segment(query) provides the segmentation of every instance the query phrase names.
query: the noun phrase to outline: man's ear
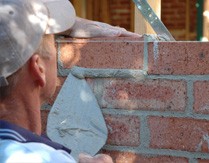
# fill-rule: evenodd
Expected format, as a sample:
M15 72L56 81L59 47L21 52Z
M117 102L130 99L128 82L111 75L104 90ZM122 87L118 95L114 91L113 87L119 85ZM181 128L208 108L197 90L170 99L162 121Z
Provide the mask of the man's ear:
M29 64L31 75L32 76L35 83L36 84L42 87L44 87L46 83L46 73L44 63L40 56L37 54L35 54L30 58L29 63Z

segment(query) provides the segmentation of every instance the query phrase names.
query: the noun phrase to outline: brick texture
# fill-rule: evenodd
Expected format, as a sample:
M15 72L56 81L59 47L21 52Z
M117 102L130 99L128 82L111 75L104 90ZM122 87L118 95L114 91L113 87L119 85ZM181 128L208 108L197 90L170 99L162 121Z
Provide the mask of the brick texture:
M186 15L186 9L185 11L186 5L186 1L177 0L173 0L172 2L168 0L162 0L162 19L166 25L169 29L180 29L185 28L186 22L185 23ZM174 20L176 21L173 21Z
M209 114L209 97L208 99L209 95L209 81L197 81L196 83L195 81L194 88L194 109L196 113L198 113Z
M149 118L150 138L151 139L150 146L151 148L168 149L197 152L209 152L208 144L209 136L209 121L205 120L200 120L185 118L171 118L155 117L151 117Z
M49 110L41 110L41 116L42 130L42 134L46 134L46 130L47 120L49 112Z
M131 5L129 0L120 0L114 1L112 0L110 3L109 8L110 6L110 14L111 24L113 25L122 27L128 30L131 30L130 21L131 23Z
M48 101L47 103L50 105L53 105L54 102L63 84L66 78L67 77L57 77L56 85L56 89L54 94L53 95Z
M140 136L139 138L140 133L140 129L139 124L140 126L139 119L139 118L135 116L126 116L106 115L105 118L108 130L108 137L107 144L115 145L132 146L139 146L140 142Z
M208 64L209 60L209 44L205 42L157 42L148 43L149 52L148 55L148 63L142 63L147 56L144 52L144 47L145 43L129 38L129 42L124 38L113 39L95 40L80 40L67 39L68 43L59 42L58 50L65 68L69 68L74 64L84 67L93 68L115 68L138 69L143 67L142 64L148 64L148 75L144 79L104 78L88 78L87 81L92 89L104 114L108 130L108 138L102 152L110 154L116 163L121 162L136 163L140 162L167 163L179 163L191 162L204 163L208 162L209 150L209 125L208 108L209 104L208 100L209 94ZM57 81L57 87L55 95L48 101L48 105L52 105L57 95L65 80L65 77L59 77ZM47 119L49 111L42 110L42 115L43 133L45 132ZM173 150L171 156L167 150ZM79 56L76 60L75 54ZM81 47L81 51L77 50ZM101 49L104 45L105 48Z
M132 153L128 152L112 151L103 150L102 152L111 156L114 162L119 163L189 163L188 160L189 159L176 157L162 156L149 156Z
M187 31L189 34L190 35L186 36L186 4L185 2L187 1L177 0L161 0L161 18L163 22L165 25L175 38L177 40L186 40L186 38L187 36L189 40L196 40L197 16L197 10L196 3L197 5L197 0L193 0L189 1L189 25L189 31Z
M110 80L95 80L93 85L97 86L99 83L100 89L102 88L101 94L97 96L100 106L104 108L117 108L131 110L147 110L170 111L184 111L186 106L187 97L186 96L186 85L183 81L165 80L146 80L142 81L132 80L117 80L114 79ZM92 89L96 92L96 88Z
M209 61L209 54L208 43L198 42L161 42L157 43L150 43L149 46L149 74L153 74L182 75L205 75L209 74L209 67L208 69Z
M124 40L126 38L121 38L114 41L116 39L109 39L111 40L106 39L106 41L97 39L91 40L91 42L89 42L85 40L77 40L76 42L72 42L72 40L67 40L70 41L68 44L61 44L60 51L60 58L63 64L64 68L70 68L75 65L82 67L91 68L116 68L137 69L141 69L143 65L143 49L144 43L139 41L135 42L127 41L131 38ZM140 40L144 38L140 38L136 40ZM128 55L129 57L126 56Z

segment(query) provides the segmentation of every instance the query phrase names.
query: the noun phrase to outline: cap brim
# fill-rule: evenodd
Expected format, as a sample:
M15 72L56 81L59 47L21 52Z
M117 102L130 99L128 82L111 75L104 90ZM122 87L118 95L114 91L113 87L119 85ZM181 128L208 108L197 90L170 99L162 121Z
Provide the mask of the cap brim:
M44 4L45 4L49 11L50 21L49 19L48 27L46 31L46 34L55 34L63 32L69 29L73 26L75 22L76 16L74 8L71 3L67 0L42 0Z

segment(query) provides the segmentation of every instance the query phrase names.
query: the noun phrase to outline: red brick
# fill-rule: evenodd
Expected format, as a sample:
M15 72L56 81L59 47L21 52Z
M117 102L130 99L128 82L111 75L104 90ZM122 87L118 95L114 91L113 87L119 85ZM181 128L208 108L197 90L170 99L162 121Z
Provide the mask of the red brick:
M186 151L199 152L209 152L208 146L209 136L209 121L205 120L200 120L185 118L175 118L169 117L165 118L161 117L150 117L149 119L150 137L150 147L152 148L159 149L157 148L164 149L170 149Z
M185 82L181 81L165 80L146 80L142 81L132 80L117 80L111 79L113 80L103 80L103 86L102 84L103 90L99 102L101 107L116 108L132 110L148 110L171 111L185 111L187 97L186 96L186 86ZM100 85L101 87L101 82Z
M209 160L200 160L199 158L198 163L209 163Z
M101 152L110 155L115 163L187 163L189 162L188 159L184 158L177 157L165 156L150 156L142 155L128 152L110 151L104 150Z
M45 134L46 132L47 120L49 112L49 110L41 110L41 117L42 129L42 133Z
M108 130L108 137L107 144L113 145L134 146L139 146L140 142L140 135L139 137L140 131L140 125L139 118L135 116L111 115L106 115L105 118Z
M61 56L60 58L65 68L69 68L75 65L82 67L93 68L116 68L141 69L143 65L143 49L144 43L142 42L143 38L139 39L129 38L108 38L104 39L78 40L74 41L70 39L68 43L60 43L61 49L60 47Z
M149 43L149 74L160 74L187 75L204 75L209 74L209 67L208 69L209 61L209 43L207 42L161 42L157 43Z
M209 95L209 81L198 81L194 83L194 109L196 113L200 113L209 114L209 97L208 99Z

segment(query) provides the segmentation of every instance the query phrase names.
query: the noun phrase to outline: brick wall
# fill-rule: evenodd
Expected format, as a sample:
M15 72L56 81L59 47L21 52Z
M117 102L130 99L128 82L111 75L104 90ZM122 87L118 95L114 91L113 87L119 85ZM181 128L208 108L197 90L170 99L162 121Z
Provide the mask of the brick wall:
M125 38L92 39L88 40L66 39L61 39L57 40L58 44L59 64L59 76L57 82L57 90L55 96L51 99L42 111L43 132L45 132L46 121L49 110L72 66L76 65L85 68L90 68L95 71L99 69L112 69L129 70L130 75L133 71L136 76L130 77L122 77L115 74L106 78L98 77L87 77L86 79L93 91L103 112L109 132L107 142L101 151L112 156L116 163L135 163L139 162L148 163L204 163L209 162L209 77L209 43L205 42L146 42L147 37L142 37L141 39Z
M197 20L197 10L196 6L197 0L192 0L188 2L190 3L189 10L189 19L187 22L186 17L186 0L161 0L161 13L162 11L161 18L162 20L165 25L169 30L175 38L177 40L196 40ZM131 12L132 8L131 5L130 0L121 0L113 1L115 0L110 0L110 20L112 25L120 26L125 28L128 30L132 30L130 22L131 18ZM186 21L187 23L188 21L189 25L188 31L186 28ZM188 38L187 38L186 34L188 33Z
M130 25L131 19L131 5L130 0L121 0L113 1L115 0L110 0L110 14L111 24L118 26L120 26L128 30L131 30L131 23Z
M188 40L196 40L197 20L197 10L196 6L197 0L195 0L189 1L190 4L189 9L189 19L187 22L186 13L186 0L165 0L161 0L161 4L162 12L161 17L162 15L162 20L165 25L169 30L175 38L177 40L186 40L186 34L187 32L189 36ZM186 28L186 23L189 23L189 27L188 32Z

